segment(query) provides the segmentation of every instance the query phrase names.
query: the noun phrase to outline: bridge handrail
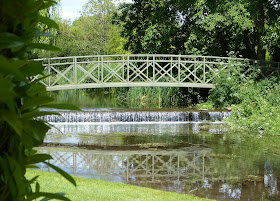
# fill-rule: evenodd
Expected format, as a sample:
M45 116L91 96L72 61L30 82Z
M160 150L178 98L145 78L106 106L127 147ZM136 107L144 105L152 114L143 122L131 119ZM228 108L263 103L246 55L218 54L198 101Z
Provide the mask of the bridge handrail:
M225 69L230 62L237 62L238 65L253 66L256 68L266 69L267 72L262 72L263 77L272 72L280 72L280 63L242 58L190 55L156 54L127 54L123 55L98 55L80 56L60 57L36 59L34 61L41 61L46 68L45 74L50 75L46 80L41 81L47 88L47 90L58 90L67 89L90 88L113 87L155 86L176 87L188 87L213 88L212 79L221 71ZM242 76L247 76L249 71L242 73Z
M154 57L168 57L187 58L200 58L217 59L234 60L241 61L245 61L261 62L271 64L278 64L278 67L280 67L280 62L276 62L263 60L259 60L246 58L225 57L216 56L212 56L194 55L183 55L165 54L120 54L116 55L95 55L77 56L58 57L42 58L34 59L34 61L53 60L63 59L82 58L93 58L104 57L102 58L111 57Z

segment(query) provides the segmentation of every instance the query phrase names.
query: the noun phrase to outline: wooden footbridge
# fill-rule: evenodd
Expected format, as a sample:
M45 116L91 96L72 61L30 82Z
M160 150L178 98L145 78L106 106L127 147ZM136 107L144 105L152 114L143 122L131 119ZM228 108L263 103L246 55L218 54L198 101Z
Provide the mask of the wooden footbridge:
M45 67L44 75L50 75L41 81L46 87L48 91L73 89L94 88L119 87L185 87L208 88L213 88L213 78L230 65L234 63L245 67L242 76L245 78L251 71L249 65L254 67L254 69L266 69L266 72L262 71L264 77L268 73L277 71L279 74L279 63L244 59L240 59L225 57L199 56L187 55L101 55L99 56L84 56L64 57L37 59L35 61L41 61Z

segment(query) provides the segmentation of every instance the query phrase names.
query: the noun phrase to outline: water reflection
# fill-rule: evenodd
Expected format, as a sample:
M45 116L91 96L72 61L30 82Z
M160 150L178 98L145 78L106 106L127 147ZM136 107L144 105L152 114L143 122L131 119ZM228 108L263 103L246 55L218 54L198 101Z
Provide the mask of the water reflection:
M177 150L164 151L160 150L147 150L135 151L131 150L121 151L120 150L108 151L62 148L51 148L46 147L40 148L40 152L51 154L53 158L52 163L62 168L69 173L74 175L119 182L136 184L143 183L161 184L163 182L171 182L166 187L182 192L177 186L178 182L183 181L193 182L200 180L205 180L205 177L211 175L211 168L204 165L210 160L208 149L202 149L193 147ZM47 166L41 163L40 168L44 170L49 170Z
M198 196L220 200L279 200L280 159L278 150L273 150L272 142L276 140L264 141L255 134L251 135L236 135L226 131L223 125L219 122L183 122L170 122L166 123L152 122L112 122L100 123L96 122L86 123L79 123L54 123L55 127L48 132L44 147L39 148L40 152L52 154L53 158L52 163L60 167L69 173L74 175L117 182L126 183L181 193L190 193ZM51 171L47 166L40 164L40 169Z
M279 180L268 160L263 167L259 166L255 166L251 169L241 167L244 162L244 158L234 156L225 158L213 154L211 149L198 146L193 146L172 150L115 150L111 151L105 150L91 150L72 148L62 148L44 147L40 148L40 152L51 154L53 158L52 163L60 167L69 173L74 175L116 182L138 185L182 193L191 193L203 197L214 198L220 200L258 200L262 198L270 198L279 199ZM40 169L51 171L46 165L40 163Z

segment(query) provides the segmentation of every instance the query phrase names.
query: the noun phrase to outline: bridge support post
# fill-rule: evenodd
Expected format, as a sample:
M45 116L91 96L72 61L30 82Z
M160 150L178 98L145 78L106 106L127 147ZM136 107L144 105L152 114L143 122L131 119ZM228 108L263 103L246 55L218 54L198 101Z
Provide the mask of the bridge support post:
M206 77L205 72L205 57L203 57L203 83L205 84Z
M153 78L152 79L154 83L155 81L155 56L153 54Z
M73 74L74 78L73 77L74 81L74 82L77 86L77 58L75 57L73 58L74 70L74 76Z
M180 76L181 72L181 58L182 57L178 56L178 82L180 85L181 81L181 74Z
M101 56L101 83L103 83L104 79L103 81L104 75L104 70L103 66L104 68L103 63L103 56Z
M155 81L155 56L153 54L153 78L152 79L154 83Z
M130 63L130 58L131 57L127 56L127 82L129 83L130 78L129 74L130 75L129 71L131 70L129 69Z
M50 59L48 59L48 76L49 74L48 79L48 83L47 84L49 88L51 86L51 82L50 78L51 80L50 75L51 75L50 70Z

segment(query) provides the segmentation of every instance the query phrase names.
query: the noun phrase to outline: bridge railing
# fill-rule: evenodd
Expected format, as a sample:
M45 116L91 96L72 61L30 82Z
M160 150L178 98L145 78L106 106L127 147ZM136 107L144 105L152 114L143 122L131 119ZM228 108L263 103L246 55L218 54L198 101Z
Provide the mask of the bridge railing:
M81 88L123 87L144 86L158 86L181 87L189 87L214 88L213 81L214 77L220 72L226 69L228 65L234 61L235 64L246 66L250 65L258 69L266 69L261 71L261 75L265 77L273 72L279 72L280 67L278 63L262 61L223 57L201 56L187 55L112 55L61 57L53 58L36 59L36 61L41 61L45 67L45 75L51 75L41 82L46 86L48 90L76 89ZM244 68L244 77L250 72Z

